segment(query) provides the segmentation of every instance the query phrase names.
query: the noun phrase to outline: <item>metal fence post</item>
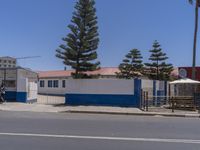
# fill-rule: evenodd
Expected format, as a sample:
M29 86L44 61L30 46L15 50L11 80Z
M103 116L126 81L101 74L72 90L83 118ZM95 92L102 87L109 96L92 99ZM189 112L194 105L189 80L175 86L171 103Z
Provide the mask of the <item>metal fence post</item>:
M141 88L140 97L140 109L144 108L143 107L143 90Z
M148 92L146 92L146 111L148 111Z
M145 91L143 91L143 107L144 111L146 107L146 100Z
M172 107L172 111L174 114L174 97L171 98Z

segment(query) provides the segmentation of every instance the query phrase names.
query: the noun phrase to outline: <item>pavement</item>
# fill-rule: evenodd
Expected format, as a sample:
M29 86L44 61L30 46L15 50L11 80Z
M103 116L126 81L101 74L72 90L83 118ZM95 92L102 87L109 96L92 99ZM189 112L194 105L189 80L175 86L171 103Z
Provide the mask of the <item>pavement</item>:
M17 111L36 112L48 112L67 113L83 113L102 114L107 114L126 115L131 115L150 116L157 116L176 117L189 117L200 118L200 113L199 115L198 111L191 111L175 110L175 112L173 114L170 109L158 108L149 108L149 111L143 111L137 108L125 107L113 107L93 106L76 106L56 105L48 105L35 103L31 104L23 103L17 103L13 102L11 103L6 103L0 104L0 110L3 111Z

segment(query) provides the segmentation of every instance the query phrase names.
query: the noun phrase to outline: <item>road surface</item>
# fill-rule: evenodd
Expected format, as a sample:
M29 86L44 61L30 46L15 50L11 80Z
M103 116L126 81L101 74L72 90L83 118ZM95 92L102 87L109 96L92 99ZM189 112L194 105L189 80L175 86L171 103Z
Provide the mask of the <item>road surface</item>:
M187 149L196 150L200 150L200 119L196 118L178 118L154 117L115 115L82 114L58 113L44 113L22 112L12 112L0 111L0 149L5 150L79 150L155 150L189 150Z

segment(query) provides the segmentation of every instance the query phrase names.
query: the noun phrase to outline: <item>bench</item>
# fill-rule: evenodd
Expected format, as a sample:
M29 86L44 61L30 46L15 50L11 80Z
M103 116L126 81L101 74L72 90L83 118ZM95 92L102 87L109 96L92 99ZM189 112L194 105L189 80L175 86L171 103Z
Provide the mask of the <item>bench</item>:
M183 109L196 110L196 108L193 96L174 96L176 97L171 97L170 99L170 103L172 107L172 109Z

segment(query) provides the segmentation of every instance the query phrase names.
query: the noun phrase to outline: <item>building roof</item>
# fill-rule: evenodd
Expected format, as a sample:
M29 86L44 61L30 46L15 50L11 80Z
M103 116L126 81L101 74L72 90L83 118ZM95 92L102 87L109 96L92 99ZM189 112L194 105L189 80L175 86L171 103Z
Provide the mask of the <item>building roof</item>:
M39 77L40 78L47 78L62 77L70 77L71 75L71 73L75 72L72 70L55 70L57 71L53 70L55 71L38 71ZM115 73L120 71L119 70L117 67L104 67L100 69L95 71L91 71L85 72L86 74L91 75L98 74L104 76L113 76L117 74Z
M184 79L179 79L172 82L169 83L171 84L200 84L200 82L198 81L186 78L182 78Z

